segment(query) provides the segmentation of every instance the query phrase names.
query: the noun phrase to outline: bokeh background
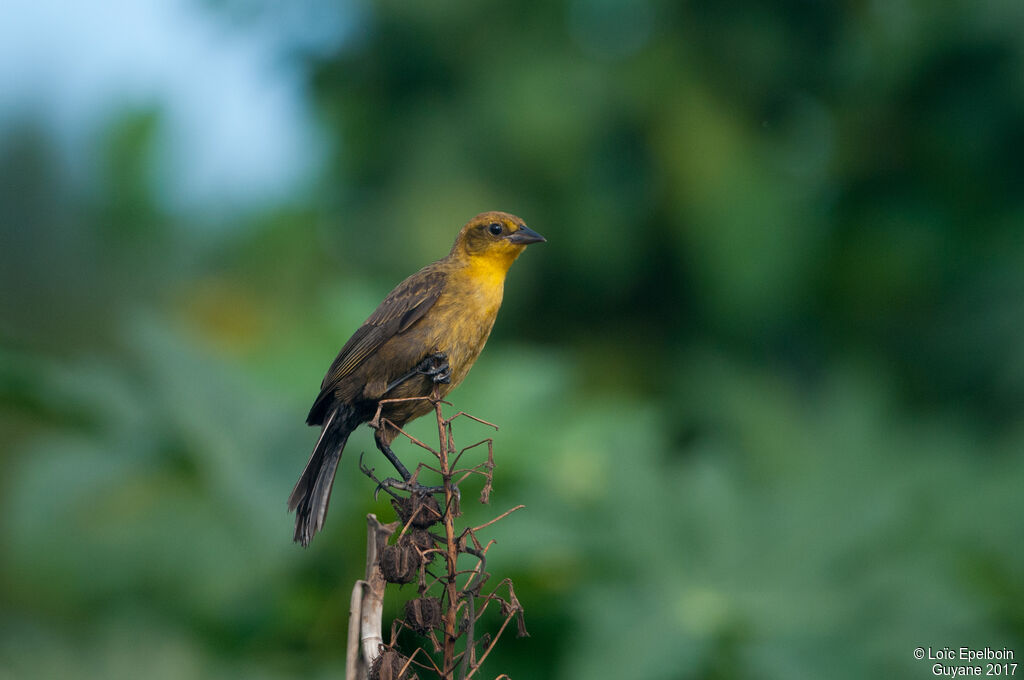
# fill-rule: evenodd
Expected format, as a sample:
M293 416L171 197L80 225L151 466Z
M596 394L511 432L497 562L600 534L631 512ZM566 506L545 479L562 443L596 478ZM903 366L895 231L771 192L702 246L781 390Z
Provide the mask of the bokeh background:
M484 355L454 398L457 407L498 423L496 487L491 507L465 506L469 522L522 502L528 507L493 527L492 572L514 578L532 638L503 638L484 677L689 679L929 677L931 663L912 658L915 646L1024 647L1024 10L1019 0L881 1L606 0L413 2L213 0L11 1L0 13L0 678L340 678L350 586L363 570L366 512L390 513L355 467L360 450L382 465L365 428L349 442L325 530L307 551L293 545L285 500L316 438L302 420L337 349L396 281L446 253L460 224L486 208L514 211L550 241L529 249L510 272L502 313ZM489 434L468 422L455 431L464 444ZM389 615L409 592L389 594Z

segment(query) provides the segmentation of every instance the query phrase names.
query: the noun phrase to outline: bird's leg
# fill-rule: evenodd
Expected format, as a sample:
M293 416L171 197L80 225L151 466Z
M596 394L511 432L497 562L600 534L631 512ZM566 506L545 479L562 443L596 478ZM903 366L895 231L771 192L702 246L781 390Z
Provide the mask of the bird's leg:
M379 449L392 464L405 482L407 482L411 479L411 475L408 470L381 436L383 430L379 430L375 436L375 441Z
M428 487L420 484L412 479L412 476L381 435L383 430L378 430L375 439L378 448L393 465L402 478L402 482L392 478L387 478L378 482L378 491L383 488L391 488L423 494L443 492L443 487Z

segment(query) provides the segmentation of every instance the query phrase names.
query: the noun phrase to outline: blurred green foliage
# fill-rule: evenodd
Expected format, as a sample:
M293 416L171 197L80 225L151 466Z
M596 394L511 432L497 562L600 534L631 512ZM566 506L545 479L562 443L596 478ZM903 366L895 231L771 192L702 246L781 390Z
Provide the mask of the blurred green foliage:
M322 177L289 204L233 217L230 230L168 205L155 173L159 109L122 109L97 138L87 183L68 174L45 130L28 119L0 128L0 678L340 677L349 587L362 571L366 512L391 513L355 468L359 450L376 457L367 431L354 436L342 464L326 529L307 552L292 545L284 501L315 439L301 421L334 352L396 281L446 252L461 222L484 209L512 210L550 240L526 253L510 274L503 310L487 351L455 398L456 406L499 424L494 506L466 508L469 521L523 502L528 508L493 527L492 573L514 578L532 638L503 640L485 670L521 678L811 678L924 677L931 669L911 656L915 646L989 645L1024 652L1024 457L1024 5L1012 0L814 2L602 0L418 3L387 1L362 8L354 37L333 53L294 53L330 149ZM243 15L263 5L252 2L211 3L197 11ZM455 433L467 444L487 431L466 422Z

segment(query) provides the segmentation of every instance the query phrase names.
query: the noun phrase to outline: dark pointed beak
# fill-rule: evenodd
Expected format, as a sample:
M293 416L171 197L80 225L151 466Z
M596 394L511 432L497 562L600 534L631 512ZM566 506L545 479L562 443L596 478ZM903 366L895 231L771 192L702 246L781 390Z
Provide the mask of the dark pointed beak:
M540 242L546 242L546 239L538 233L522 225L519 229L508 236L508 240L513 243L524 245Z

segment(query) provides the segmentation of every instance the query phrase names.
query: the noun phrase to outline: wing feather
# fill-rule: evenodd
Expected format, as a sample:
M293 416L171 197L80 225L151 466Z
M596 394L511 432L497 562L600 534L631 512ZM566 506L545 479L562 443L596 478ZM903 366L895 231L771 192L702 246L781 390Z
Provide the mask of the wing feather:
M368 357L394 336L405 332L426 314L443 292L446 279L445 271L424 269L405 280L393 290L348 341L340 351L327 373L322 384L322 391L326 391L352 372Z

